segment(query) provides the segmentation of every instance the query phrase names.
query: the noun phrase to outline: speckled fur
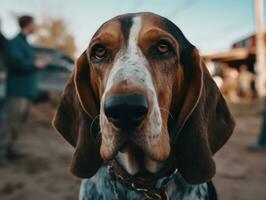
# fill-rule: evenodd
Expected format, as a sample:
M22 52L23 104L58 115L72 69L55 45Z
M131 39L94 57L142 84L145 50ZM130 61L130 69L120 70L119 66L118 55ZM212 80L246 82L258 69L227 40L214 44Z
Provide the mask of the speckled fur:
M114 180L108 172L107 167L103 167L99 169L96 175L89 179L83 179L81 187L79 200L113 200L117 199L137 200L144 199L144 195L133 190L128 188L120 183L118 180ZM170 200L182 199L183 200L209 200L208 193L208 188L206 183L196 185L192 185L185 182L185 181L178 172L173 179L173 180L169 182L167 189L167 193ZM116 196L113 187L116 187L116 191L118 192L118 199Z

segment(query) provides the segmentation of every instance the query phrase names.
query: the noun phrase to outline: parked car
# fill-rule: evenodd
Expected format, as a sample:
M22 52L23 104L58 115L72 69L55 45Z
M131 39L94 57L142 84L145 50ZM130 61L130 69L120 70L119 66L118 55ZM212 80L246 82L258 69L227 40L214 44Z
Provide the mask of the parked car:
M65 85L72 71L74 63L74 60L69 56L65 53L61 51L55 49L43 47L34 47L35 52L37 57L42 57L49 60L48 65L48 67L44 69L37 72L38 82L39 93L39 97L35 101L40 101L46 99L48 96L49 92L58 92L63 91ZM7 75L6 74L7 69L0 69L0 99L6 98L5 97L5 88Z

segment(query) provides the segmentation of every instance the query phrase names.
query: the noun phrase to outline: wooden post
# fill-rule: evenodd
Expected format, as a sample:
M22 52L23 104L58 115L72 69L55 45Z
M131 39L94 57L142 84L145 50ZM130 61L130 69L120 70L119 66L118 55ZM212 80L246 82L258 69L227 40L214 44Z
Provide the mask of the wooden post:
M256 83L257 89L259 96L265 96L266 94L266 53L265 49L264 24L264 10L263 3L264 5L264 0L255 0L255 4L256 22L256 66L257 76Z

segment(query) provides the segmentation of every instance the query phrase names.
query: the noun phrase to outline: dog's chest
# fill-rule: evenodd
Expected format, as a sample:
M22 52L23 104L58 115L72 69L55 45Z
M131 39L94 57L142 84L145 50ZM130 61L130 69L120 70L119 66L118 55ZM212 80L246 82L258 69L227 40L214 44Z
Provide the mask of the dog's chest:
M137 192L121 184L118 180L114 180L110 175L106 167L101 167L96 175L89 179L83 179L80 191L80 196L79 200L100 200L121 199L134 200L145 199L145 195L139 192ZM166 191L169 199L192 200L190 199L197 200L208 200L208 188L206 183L197 185L191 185L186 183L183 179L180 174L177 174L171 182L169 182L168 186Z

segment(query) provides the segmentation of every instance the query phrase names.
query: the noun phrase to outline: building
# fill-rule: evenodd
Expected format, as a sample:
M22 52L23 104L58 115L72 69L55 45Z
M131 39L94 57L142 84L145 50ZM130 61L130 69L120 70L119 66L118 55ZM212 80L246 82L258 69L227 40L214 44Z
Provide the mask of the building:
M204 58L208 66L212 61L216 65L225 64L231 67L239 69L240 65L245 65L247 66L249 71L254 72L255 72L256 54L256 35L254 34L233 43L230 50L226 52L212 53L203 55ZM266 32L265 34L265 43L266 41Z
M256 81L255 71L256 57L256 35L254 34L237 41L231 45L231 49L225 52L213 53L203 55L207 67L214 78L214 80L218 78L222 79L218 85L221 90L224 94L233 97L229 99L233 99L238 101L240 97L244 97L247 99L251 99L257 96L255 85ZM265 34L265 43L266 41L266 32Z

